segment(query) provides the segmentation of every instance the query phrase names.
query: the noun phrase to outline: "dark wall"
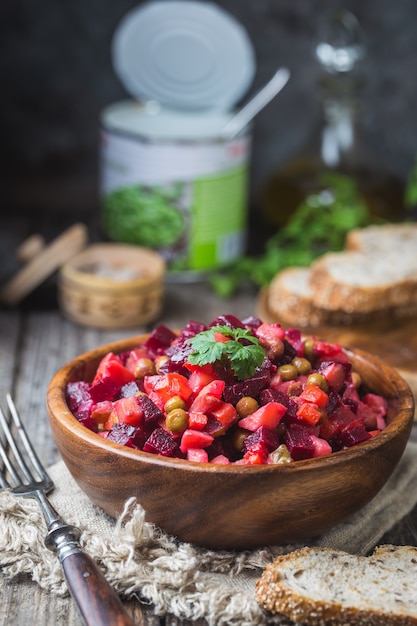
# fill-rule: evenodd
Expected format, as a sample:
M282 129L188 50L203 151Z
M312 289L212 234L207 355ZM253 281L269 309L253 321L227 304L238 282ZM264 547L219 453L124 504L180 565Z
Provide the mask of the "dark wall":
M97 176L98 115L104 106L127 96L113 71L110 56L110 44L113 31L124 14L139 3L123 0L3 0L0 6L0 77L1 93L0 138L1 169L8 187L17 181L21 187L32 181L66 180L70 183L80 180L94 183ZM413 0L347 0L343 3L320 0L223 0L217 2L245 26L254 44L258 68L252 92L258 89L282 63L292 70L291 81L282 93L256 120L252 167L252 195L256 197L257 189L270 171L303 148L317 121L318 109L316 84L319 70L311 52L311 41L320 17L330 6L343 6L356 14L365 32L368 53L362 69L365 80L364 102L361 124L374 154L375 163L405 177L417 151L417 2Z

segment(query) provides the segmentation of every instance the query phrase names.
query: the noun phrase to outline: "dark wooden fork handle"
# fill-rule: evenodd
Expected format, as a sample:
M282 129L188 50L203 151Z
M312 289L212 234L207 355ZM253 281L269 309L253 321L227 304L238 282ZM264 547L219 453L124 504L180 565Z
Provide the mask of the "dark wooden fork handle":
M69 590L77 606L86 626L134 626L134 622L126 612L117 594L105 578L92 558L82 550L78 542L78 530L71 526L64 525L49 532L46 541L48 547L55 550L59 558Z
M133 622L126 612L115 592L106 580L94 562L86 553L79 551L66 556L62 562L63 571L71 594L77 604L82 617L87 626L133 626Z

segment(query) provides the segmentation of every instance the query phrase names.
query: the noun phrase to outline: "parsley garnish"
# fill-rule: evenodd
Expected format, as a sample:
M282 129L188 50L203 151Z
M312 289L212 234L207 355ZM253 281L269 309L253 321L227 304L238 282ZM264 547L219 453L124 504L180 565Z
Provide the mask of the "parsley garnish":
M258 340L249 329L238 328L234 329L228 326L218 325L200 333L190 339L189 342L192 347L192 351L188 357L188 363L195 365L200 365L213 364L217 362L227 363L232 369L239 380L251 377L255 371L263 362L265 357L265 353ZM215 335L216 331L231 339L225 343L216 340Z

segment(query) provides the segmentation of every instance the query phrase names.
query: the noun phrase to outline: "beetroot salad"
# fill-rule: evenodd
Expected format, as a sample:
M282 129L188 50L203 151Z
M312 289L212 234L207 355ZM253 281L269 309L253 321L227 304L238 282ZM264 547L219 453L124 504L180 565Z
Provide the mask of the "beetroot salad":
M150 453L202 462L246 465L279 464L327 455L353 446L373 437L385 428L387 401L379 395L362 392L360 376L354 372L346 352L337 344L303 337L299 330L282 328L279 324L264 323L253 317L241 321L232 315L221 315L208 325L190 321L179 334L162 325L156 327L144 343L122 354L107 353L99 364L92 382L76 381L67 384L66 397L70 410L83 425L113 442Z

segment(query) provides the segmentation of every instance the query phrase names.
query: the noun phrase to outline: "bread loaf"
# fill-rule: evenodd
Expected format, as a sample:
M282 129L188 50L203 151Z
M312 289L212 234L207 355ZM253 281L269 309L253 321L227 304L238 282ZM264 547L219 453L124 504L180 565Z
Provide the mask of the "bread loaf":
M417 625L417 547L386 545L377 548L370 557L352 555L342 551L323 548L303 548L279 557L265 569L256 586L256 597L259 604L268 611L282 615L296 622L314 626L413 626Z

